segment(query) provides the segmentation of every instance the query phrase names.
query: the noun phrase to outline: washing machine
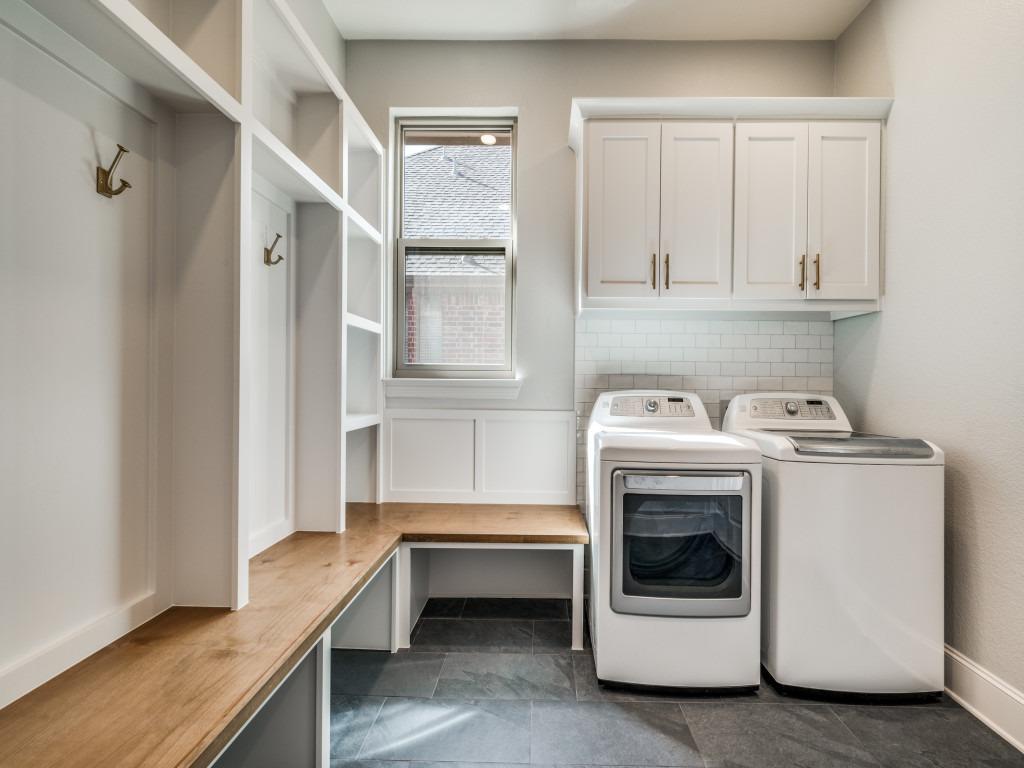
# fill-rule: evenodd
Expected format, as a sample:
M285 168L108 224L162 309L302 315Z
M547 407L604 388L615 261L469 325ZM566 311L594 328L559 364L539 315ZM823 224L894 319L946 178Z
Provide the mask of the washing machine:
M764 570L763 574L762 663L773 680L784 687L848 694L919 695L943 690L943 452L929 441L854 432L839 402L833 397L783 392L740 395L732 398L723 421L723 430L756 441L763 457Z
M590 535L589 619L597 676L602 681L641 686L689 688L755 688L759 683L760 551L761 454L753 442L713 430L702 402L694 393L660 391L625 391L600 394L590 417L587 441L587 517Z

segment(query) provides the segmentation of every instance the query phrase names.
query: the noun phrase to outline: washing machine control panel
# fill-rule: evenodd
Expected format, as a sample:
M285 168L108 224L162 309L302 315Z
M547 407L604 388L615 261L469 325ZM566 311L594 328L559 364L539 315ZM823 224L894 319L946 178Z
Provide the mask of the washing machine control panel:
M752 401L750 407L750 414L751 418L768 419L807 420L835 420L836 416L828 402L824 400L808 399L759 398Z
M623 395L611 398L610 415L614 416L631 417L694 417L694 410L689 398L684 397Z

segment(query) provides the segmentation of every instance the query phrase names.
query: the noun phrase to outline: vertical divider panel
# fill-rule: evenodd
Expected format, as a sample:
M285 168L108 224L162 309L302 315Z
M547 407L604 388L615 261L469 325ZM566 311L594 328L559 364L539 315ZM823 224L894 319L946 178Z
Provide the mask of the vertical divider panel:
M341 356L343 327L342 304L341 214L326 204L300 203L297 210L296 371L296 405L295 434L296 526L299 530L340 531L344 529L344 503L343 482L344 454L342 370Z
M176 251L173 398L173 458L172 462L174 602L180 605L237 606L245 581L238 575L247 565L247 558L240 558L237 538L240 524L237 489L238 403L239 233L240 127L218 114L178 114L176 129Z

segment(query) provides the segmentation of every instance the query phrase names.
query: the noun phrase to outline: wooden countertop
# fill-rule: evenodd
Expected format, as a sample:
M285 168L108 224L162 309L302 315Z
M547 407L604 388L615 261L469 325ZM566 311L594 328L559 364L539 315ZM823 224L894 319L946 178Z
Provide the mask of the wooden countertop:
M538 543L586 544L589 540L585 521L576 506L433 504L395 503L375 504L350 504L348 506L349 513L355 512L374 516L378 520L402 532L404 541L429 542Z
M173 607L0 711L0 764L6 768L89 768L123 766L208 766L293 667L302 658L403 540L446 541L587 543L586 525L576 507L485 505L350 504L346 530L343 534L296 533L250 560L250 603L240 610Z

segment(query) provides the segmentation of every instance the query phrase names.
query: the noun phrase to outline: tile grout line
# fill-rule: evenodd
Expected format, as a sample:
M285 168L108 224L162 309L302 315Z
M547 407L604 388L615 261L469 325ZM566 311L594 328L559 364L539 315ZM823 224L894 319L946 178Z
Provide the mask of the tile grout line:
M380 715L386 702L389 697L385 696L382 700L369 727L360 743L359 749L357 751L354 759L358 759L362 756L363 750L370 734Z
M854 740L855 744L859 745L864 752L873 760L876 765L881 766L883 765L879 757L870 748L849 726L835 710L833 704L827 702L826 707L831 715L837 720L847 733L849 733Z
M442 658L442 662L433 688L431 694L428 698L433 701L436 694L436 691L439 685L440 677L443 672L444 667L447 661L449 656L449 652L444 652Z

